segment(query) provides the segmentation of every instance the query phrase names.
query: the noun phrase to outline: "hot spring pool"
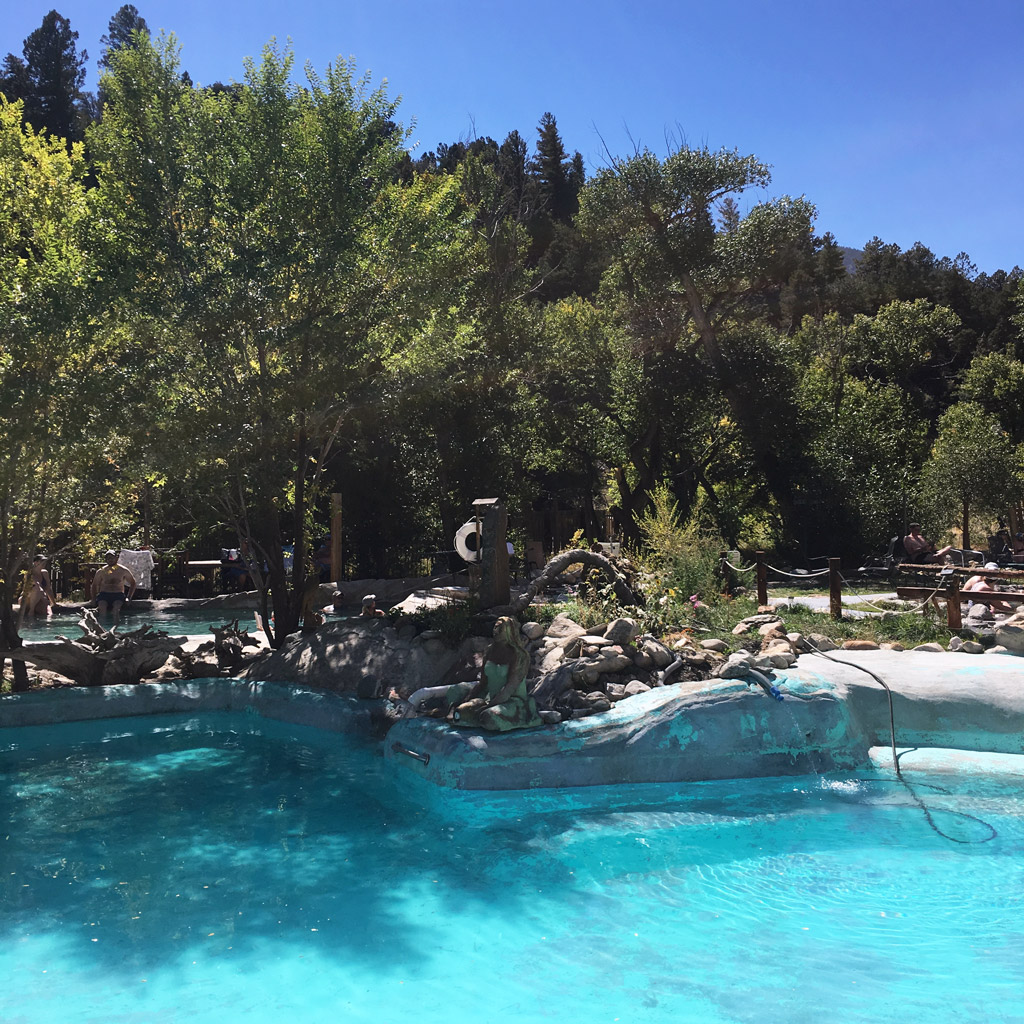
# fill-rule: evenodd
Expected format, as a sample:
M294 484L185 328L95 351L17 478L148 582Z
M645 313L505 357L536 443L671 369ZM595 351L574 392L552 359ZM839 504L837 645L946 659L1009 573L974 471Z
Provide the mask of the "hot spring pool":
M498 795L437 792L416 781L395 783L374 747L345 736L286 725L249 714L213 713L0 730L0 791L6 825L2 842L3 927L0 936L0 1018L8 1024L212 1021L401 1022L737 1022L1024 1021L1024 809L1018 778L919 776L914 789L947 839L933 829L917 800L891 777L818 777Z

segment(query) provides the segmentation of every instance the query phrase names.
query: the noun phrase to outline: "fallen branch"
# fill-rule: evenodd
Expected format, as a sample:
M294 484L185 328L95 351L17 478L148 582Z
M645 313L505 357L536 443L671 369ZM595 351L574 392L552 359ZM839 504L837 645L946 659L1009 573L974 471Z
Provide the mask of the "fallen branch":
M522 595L511 604L514 615L520 613L532 602L535 597L553 583L555 579L571 565L580 563L603 572L612 584L616 596L621 605L635 605L642 604L642 600L630 587L626 579L606 557L595 552L581 549L574 549L560 554L551 559L537 578L531 582Z

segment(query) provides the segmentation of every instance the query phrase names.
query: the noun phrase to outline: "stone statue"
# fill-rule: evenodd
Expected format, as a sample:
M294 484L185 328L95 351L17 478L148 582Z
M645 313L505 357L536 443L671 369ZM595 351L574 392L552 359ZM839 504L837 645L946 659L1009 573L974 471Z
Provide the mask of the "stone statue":
M485 653L479 681L458 683L448 688L446 703L454 708L453 719L457 725L499 731L539 726L543 724L534 700L527 692L526 678L531 660L522 640L517 619L505 616L495 623L494 638Z

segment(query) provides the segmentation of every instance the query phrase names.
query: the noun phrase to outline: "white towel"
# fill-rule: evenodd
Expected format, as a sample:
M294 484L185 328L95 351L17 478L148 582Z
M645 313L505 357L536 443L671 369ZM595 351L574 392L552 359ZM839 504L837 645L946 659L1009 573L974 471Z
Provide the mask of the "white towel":
M152 571L155 566L155 562L151 551L147 550L133 550L121 549L118 558L118 563L131 571L136 580L138 587L145 590L152 590Z

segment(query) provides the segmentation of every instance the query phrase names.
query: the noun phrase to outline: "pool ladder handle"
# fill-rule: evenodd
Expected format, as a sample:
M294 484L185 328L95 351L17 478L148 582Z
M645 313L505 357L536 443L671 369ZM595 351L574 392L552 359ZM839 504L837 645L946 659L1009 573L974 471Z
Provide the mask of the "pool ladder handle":
M430 759L430 755L422 754L403 746L395 741L392 745L393 752L404 754L423 763L425 766L429 765Z

